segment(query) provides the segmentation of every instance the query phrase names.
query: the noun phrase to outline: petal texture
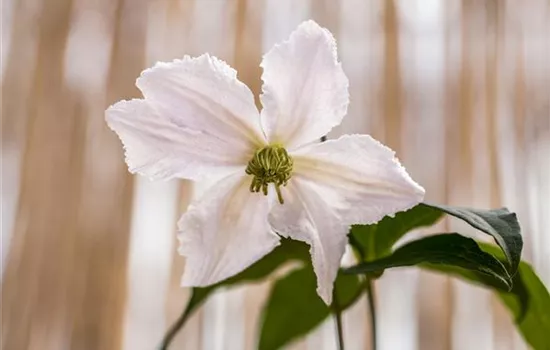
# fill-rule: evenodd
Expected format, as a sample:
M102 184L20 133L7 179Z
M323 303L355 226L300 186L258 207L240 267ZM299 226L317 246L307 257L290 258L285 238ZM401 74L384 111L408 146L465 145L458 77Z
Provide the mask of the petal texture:
M240 272L261 258L279 244L279 238L272 231L267 219L270 206L270 200L268 196L249 192L250 178L239 173L226 177L211 187L198 202L191 204L178 223L180 246L179 253L187 257L185 269L182 281L182 286L205 286L219 282Z
M317 292L328 305L332 299L332 289L345 248L350 224L358 223L367 224L376 222L384 217L409 208L415 205L423 199L424 189L414 182L395 158L393 151L366 135L353 135L330 141L308 145L293 152L294 172L287 186L282 188L282 194L285 201L284 205L275 205L270 214L270 222L275 231L282 235L306 242L310 245L313 264L317 277L318 285Z
M126 160L130 171L155 179L183 178L197 180L207 177L226 175L231 172L244 171L247 162L251 156L251 150L232 144L229 140L217 139L199 131L191 130L175 124L151 108L146 100L120 101L106 110L106 120L110 128L116 132L124 144Z
M310 245L313 266L317 277L317 292L327 305L331 303L333 286L347 242L348 225L341 221L337 208L333 207L332 200L339 200L335 195L334 191L303 178L297 177L291 179L287 186L282 189L285 201L283 205L275 205L270 214L270 222L275 231L283 236L306 242Z
M348 89L348 81L337 58L336 43L331 33L326 29L322 28L313 21L308 21L301 24L291 35L289 40L271 49L264 57L261 65L264 70L262 77L264 84L261 99L264 108L262 112L262 124L270 142L282 143L289 149L311 142L325 135L335 126L339 124L346 113L349 100Z
M255 147L266 142L261 130L259 114L254 102L253 94L246 85L239 81L236 76L236 71L220 60L207 54L194 58L187 56L182 59L167 63L158 63L152 68L145 70L138 79L136 84L153 107L177 125L206 133L221 139L229 139L234 143L240 143L247 147Z
M409 209L423 200L425 190L421 186L414 182L396 158L393 151L368 135L345 135L338 139L310 145L296 151L292 154L295 166L294 171L296 175L330 188L334 193L334 197L339 199L333 201L333 206L339 206L338 210L343 221L348 224L368 224L377 222L387 215L392 216L397 212Z

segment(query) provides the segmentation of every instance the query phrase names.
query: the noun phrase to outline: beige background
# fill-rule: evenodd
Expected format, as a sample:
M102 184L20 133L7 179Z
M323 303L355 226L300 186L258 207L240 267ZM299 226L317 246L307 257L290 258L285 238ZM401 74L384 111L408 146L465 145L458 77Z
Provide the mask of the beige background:
M240 78L256 92L260 91L260 55L288 35L302 20L313 18L336 34L342 64L350 79L351 106L346 120L334 133L369 133L395 149L413 177L427 189L427 200L443 203L481 207L507 206L518 213L524 229L526 259L532 262L543 279L550 284L550 25L550 1L539 0L155 0L2 0L2 152L2 349L152 350L184 304L189 291L177 287L185 261L176 254L175 223L192 194L189 182L154 183L129 175L123 162L122 146L103 121L103 110L117 100L140 96L133 83L140 71L157 61L209 52L225 60L238 70ZM379 350L430 350L461 349L518 350L526 347L511 325L511 319L490 293L444 277L409 269L389 271L377 285L380 323ZM254 349L259 313L270 282L219 293L199 311L174 343L173 349ZM369 349L365 299L345 315L347 349ZM296 350L335 349L333 324L330 320L314 333L289 347ZM445 221L438 230L467 229Z

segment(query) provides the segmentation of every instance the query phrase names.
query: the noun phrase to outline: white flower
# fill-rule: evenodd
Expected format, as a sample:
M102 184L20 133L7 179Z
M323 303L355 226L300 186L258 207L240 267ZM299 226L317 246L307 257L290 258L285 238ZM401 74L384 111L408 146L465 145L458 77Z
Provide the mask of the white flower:
M312 259L318 282L317 292L327 304L331 302L333 285L346 244L349 225L374 223L386 216L412 207L423 199L424 190L412 180L394 156L394 152L367 135L350 135L321 143L319 139L342 121L349 101L348 80L337 60L336 43L330 32L307 20L292 33L289 40L271 49L262 59L263 78L262 111L258 114L251 91L237 79L235 71L222 61L206 54L196 58L187 57L168 63L159 63L143 72L136 83L145 98L118 102L106 111L108 125L119 135L126 149L126 160L131 172L157 179L182 178L196 180L215 178L215 182L200 199L192 203L179 222L180 253L188 258L182 283L186 286L205 286L221 281L240 272L268 253L279 244L279 235L306 242L311 246Z

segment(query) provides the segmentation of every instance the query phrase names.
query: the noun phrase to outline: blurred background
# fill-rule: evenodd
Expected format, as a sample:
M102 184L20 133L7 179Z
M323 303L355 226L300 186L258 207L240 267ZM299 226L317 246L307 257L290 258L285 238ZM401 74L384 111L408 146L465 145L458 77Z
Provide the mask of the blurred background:
M273 44L286 38L302 20L312 18L335 34L343 66L350 79L351 102L347 119L331 136L343 133L369 133L394 149L413 177L426 188L428 201L484 208L506 206L519 214L525 240L524 258L531 262L545 283L550 284L550 35L550 1L546 0L101 0L2 0L1 24L2 148L2 227L2 349L153 350L185 304L189 291L178 286L185 260L176 254L175 227L195 189L187 182L153 182L128 174L121 144L104 122L104 108L118 100L141 96L133 84L141 70L159 61L208 52L230 63L256 94L260 91L260 58ZM379 350L444 350L448 349L515 350L527 348L513 327L511 317L491 293L450 278L412 269L390 270L377 284L379 315ZM271 281L218 293L197 313L173 343L173 349L211 350L254 349L260 310ZM363 300L343 316L347 349L368 349L367 301ZM288 347L294 350L335 349L334 326L330 319L314 333ZM454 222L443 222L433 230L458 230Z

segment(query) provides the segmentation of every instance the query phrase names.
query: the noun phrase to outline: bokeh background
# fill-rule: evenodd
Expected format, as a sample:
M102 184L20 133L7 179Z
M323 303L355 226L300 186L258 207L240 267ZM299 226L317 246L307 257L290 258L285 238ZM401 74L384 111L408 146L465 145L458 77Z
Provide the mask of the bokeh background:
M177 286L185 263L176 253L175 223L195 191L188 182L153 182L128 174L119 140L105 125L103 111L115 101L140 96L133 83L141 70L159 61L208 52L225 60L238 70L239 77L257 93L260 89L260 58L274 43L285 39L302 20L312 18L335 33L343 66L350 79L351 103L346 121L331 136L343 133L369 133L394 149L413 177L426 188L428 201L485 208L506 205L519 214L525 239L524 258L532 262L543 281L550 284L550 39L550 2L546 0L133 0L2 0L1 66L2 106L2 349L154 350L162 335L181 310L190 292ZM526 348L511 319L491 293L447 277L410 269L388 271L377 285L379 316L379 350L426 350L517 350ZM270 281L219 293L197 313L176 340L172 349L211 350L255 349L257 323ZM363 300L343 316L348 349L368 349L367 301ZM334 326L330 319L315 332L289 347L294 350L335 349ZM442 222L435 230L463 230L453 222Z

